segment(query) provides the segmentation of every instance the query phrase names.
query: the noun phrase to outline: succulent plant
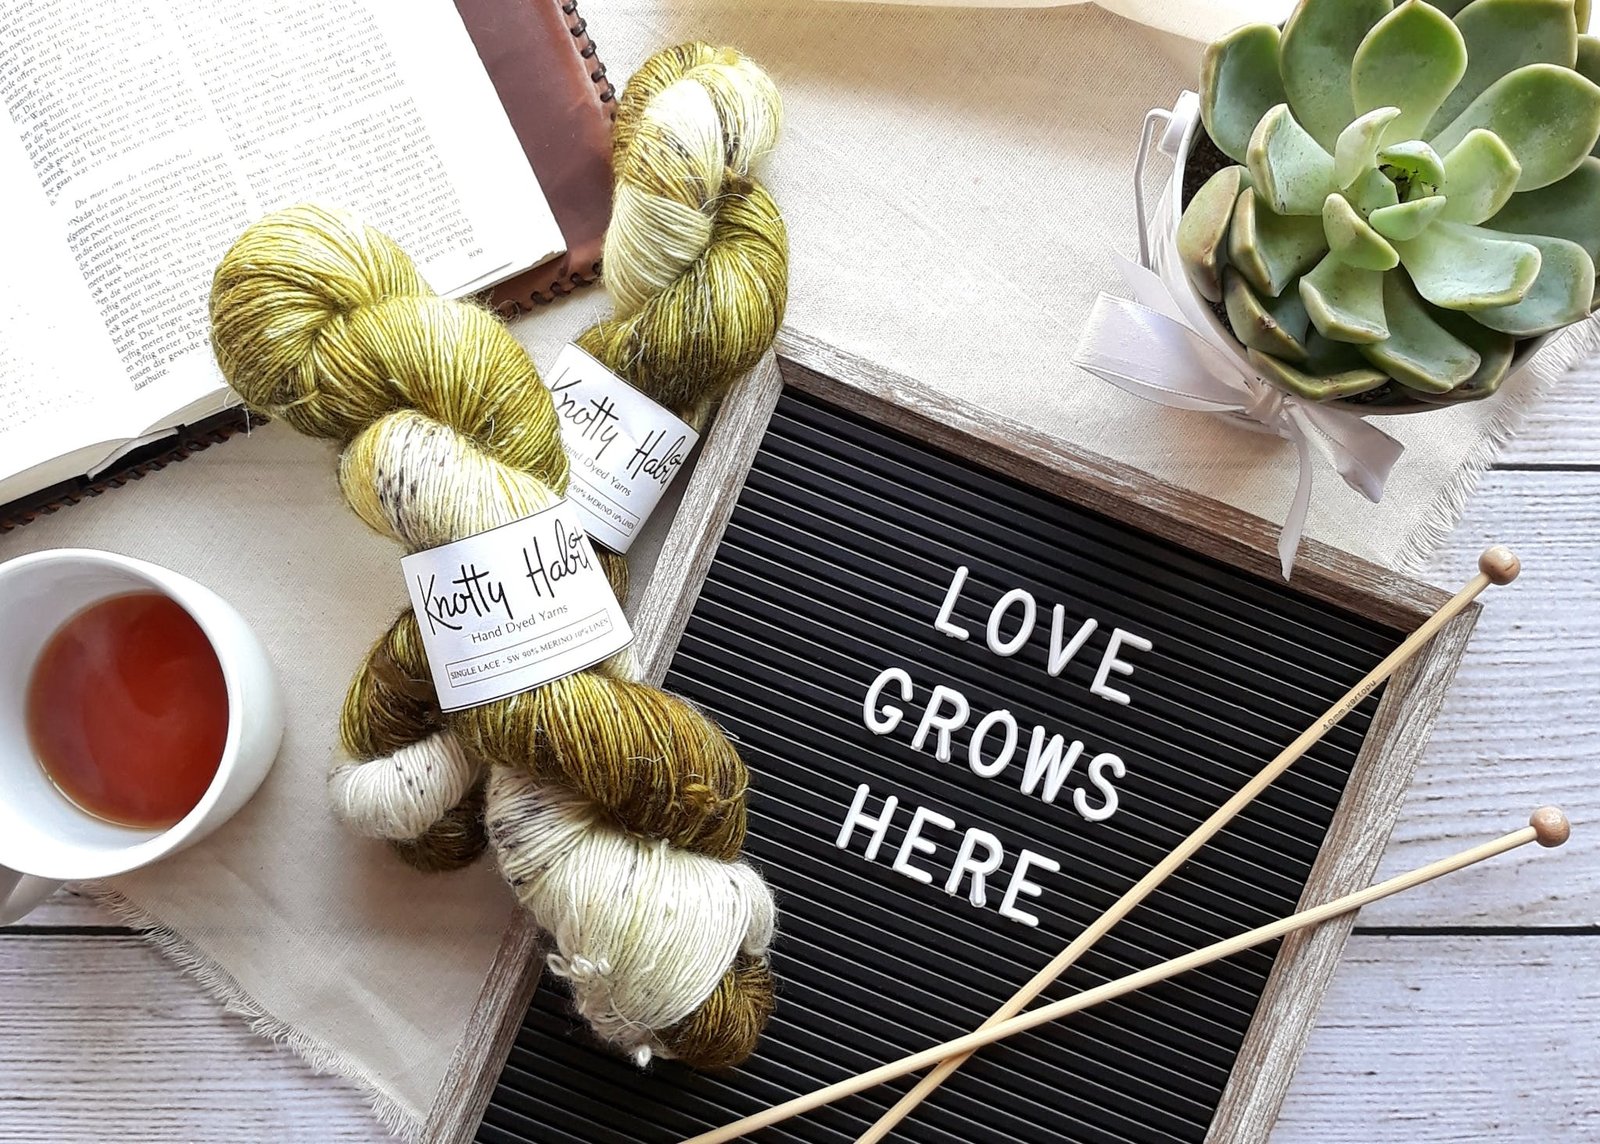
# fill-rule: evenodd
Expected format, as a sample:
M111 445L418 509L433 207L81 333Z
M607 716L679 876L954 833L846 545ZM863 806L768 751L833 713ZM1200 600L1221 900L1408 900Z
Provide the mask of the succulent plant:
M1206 133L1232 164L1214 173L1189 200L1178 226L1178 253L1196 290L1222 310L1261 376L1312 401L1351 399L1376 405L1444 404L1490 396L1508 373L1517 343L1579 321L1595 307L1600 217L1600 39L1578 33L1587 24L1589 0L1403 0L1302 0L1282 30L1270 24L1246 25L1209 46L1203 58L1201 107Z

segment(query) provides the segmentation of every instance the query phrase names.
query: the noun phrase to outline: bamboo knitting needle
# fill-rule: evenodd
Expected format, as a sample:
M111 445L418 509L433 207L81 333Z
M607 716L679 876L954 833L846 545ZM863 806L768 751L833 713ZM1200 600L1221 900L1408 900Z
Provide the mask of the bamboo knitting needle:
M1380 685L1412 658L1432 637L1491 584L1506 585L1520 572L1520 561L1507 547L1493 546L1480 555L1477 574L1470 581L1249 782L1195 830L991 1016L982 1029L1019 1014L1120 921ZM964 1063L970 1053L945 1059L860 1137L856 1144L875 1144Z
M1437 878L1535 841L1548 848L1564 844L1571 830L1564 813L1554 806L1534 811L1528 826L1457 854L1329 902L1039 1008L794 1099L718 1129L691 1138L682 1144L724 1144L761 1129L959 1054L967 1055L986 1045L1146 987L1420 885Z

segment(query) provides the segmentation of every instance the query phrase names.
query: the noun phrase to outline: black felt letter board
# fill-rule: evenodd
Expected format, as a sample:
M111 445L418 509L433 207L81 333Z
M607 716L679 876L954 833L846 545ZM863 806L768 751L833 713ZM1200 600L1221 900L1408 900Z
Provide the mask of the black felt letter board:
M748 853L771 881L782 912L773 965L781 981L778 1010L755 1059L734 1074L708 1077L662 1061L645 1073L591 1044L558 987L541 984L476 1138L484 1142L667 1144L973 1029L1388 652L1398 633L1172 546L792 391L781 399L666 682L704 707L737 739L754 775ZM1137 1144L1203 1140L1277 952L1269 945L984 1050L898 1129L894 1139L932 1144L1060 1141ZM1046 998L1068 995L1293 912L1376 707L1375 695L1080 961ZM910 1085L907 1079L757 1134L757 1141L850 1142ZM1012 656L997 655L986 637L992 607L1015 588L1034 600L1035 630ZM1043 778L1023 791L1034 728L1084 748L1051 802ZM947 894L951 867L973 827L1004 850L979 908L967 878ZM970 713L939 760L936 729L913 745L931 694L937 686L960 694ZM844 849L836 843L862 783L869 818L893 795L898 802L875 859L864 856L872 830L859 822ZM1047 671L1056 605L1062 606L1062 646L1092 617L1097 624L1058 676ZM1019 728L1015 756L990 778L1006 742L1005 720L992 720L974 770L969 740L984 716L1008 710ZM874 718L903 720L885 735L867 729L866 693L885 668L901 668L913 684L907 701L896 677L881 690ZM1124 642L1101 688L1125 693L1126 705L1090 689L1116 628L1150 643ZM958 568L970 569L947 622L970 633L963 641L934 627ZM999 912L1024 849L1034 855L1011 909L1038 919L1032 926ZM927 883L894 868L919 807L922 843L901 864L929 875ZM996 631L1003 648L1016 636L1028 604L1017 594ZM955 699L946 694L939 713L954 719ZM979 838L974 861L993 853Z

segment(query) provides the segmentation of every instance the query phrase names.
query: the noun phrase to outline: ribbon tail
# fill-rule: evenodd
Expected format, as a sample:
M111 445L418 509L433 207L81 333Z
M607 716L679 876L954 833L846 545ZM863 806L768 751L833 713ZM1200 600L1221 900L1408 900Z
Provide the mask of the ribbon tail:
M1381 501L1389 474L1404 452L1404 445L1354 414L1336 408L1295 401L1285 405L1290 407L1290 416L1350 487L1374 503Z
M1288 514L1280 531L1277 547L1284 579L1289 581L1305 527L1313 488L1314 468L1310 442L1304 432L1291 433L1299 459L1299 471L1296 491Z

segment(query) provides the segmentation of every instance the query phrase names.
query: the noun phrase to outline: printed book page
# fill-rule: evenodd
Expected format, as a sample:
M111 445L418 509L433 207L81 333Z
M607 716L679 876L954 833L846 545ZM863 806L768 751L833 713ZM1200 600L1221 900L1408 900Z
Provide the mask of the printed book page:
M212 272L227 246L250 221L278 207L305 200L351 209L405 246L440 293L467 294L563 252L557 224L451 0L133 0L112 6L90 0L0 0L0 178L18 245L0 267L0 504L25 491L12 476L56 457L102 446L90 469L102 466L122 442L217 412L232 402L211 355L206 307Z

